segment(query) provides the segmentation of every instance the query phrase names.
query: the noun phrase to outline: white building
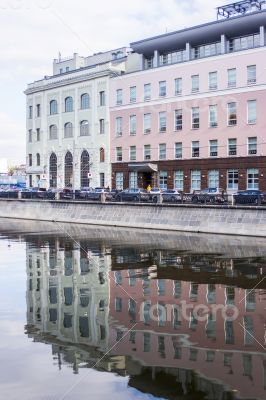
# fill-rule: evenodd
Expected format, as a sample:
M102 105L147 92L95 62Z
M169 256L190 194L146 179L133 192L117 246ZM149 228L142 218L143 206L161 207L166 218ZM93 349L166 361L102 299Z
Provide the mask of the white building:
M89 57L81 57L75 53L72 58L53 60L53 76L46 76L41 80L29 84L25 92L27 99L27 182L28 186L57 187L61 188L68 187L75 189L82 187L111 186L110 140L109 123L109 83L110 77L122 74L125 69L128 51L127 47L107 52L99 53Z

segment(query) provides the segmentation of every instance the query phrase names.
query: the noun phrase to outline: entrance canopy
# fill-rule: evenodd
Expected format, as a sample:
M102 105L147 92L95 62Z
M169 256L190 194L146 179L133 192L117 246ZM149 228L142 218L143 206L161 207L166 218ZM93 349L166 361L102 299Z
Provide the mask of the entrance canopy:
M133 171L142 172L157 172L158 170L158 166L157 164L147 163L143 163L141 164L128 164L128 166L129 170Z

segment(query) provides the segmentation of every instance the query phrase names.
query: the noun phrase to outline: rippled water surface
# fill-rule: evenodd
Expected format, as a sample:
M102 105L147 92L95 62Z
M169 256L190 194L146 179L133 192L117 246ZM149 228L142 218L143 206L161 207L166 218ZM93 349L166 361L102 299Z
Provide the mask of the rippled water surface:
M63 225L0 220L0 399L40 400L53 399L113 399L118 400L153 399L186 400L195 399L226 400L243 399L262 400L266 398L266 349L265 345L266 315L266 239L121 230Z

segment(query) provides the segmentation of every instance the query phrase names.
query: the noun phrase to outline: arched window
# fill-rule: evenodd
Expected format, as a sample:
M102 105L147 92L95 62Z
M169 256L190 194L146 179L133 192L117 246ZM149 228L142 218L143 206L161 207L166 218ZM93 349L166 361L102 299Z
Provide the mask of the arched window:
M50 100L50 115L53 115L58 113L58 107L57 102L56 100L52 100L51 102Z
M36 165L39 166L40 166L41 162L40 154L38 152L36 155Z
M73 98L69 96L70 97L65 98L65 112L72 112L73 110Z
M65 187L70 188L72 187L73 183L73 157L71 153L71 152L68 151L65 156Z
M73 124L70 122L69 122L65 124L64 127L64 136L65 138L69 138L73 137Z
M57 186L57 157L55 153L52 153L50 157L49 170L49 177L50 187L52 188L56 188Z
M90 171L90 159L88 151L84 150L83 151L81 155L80 168L80 186L84 188L85 187L89 187L90 185L89 179L88 175Z
M80 123L80 136L88 136L89 134L89 122L86 120L82 121Z
M90 97L88 93L85 93L81 95L81 109L88 109L90 106Z
M55 125L51 125L49 128L49 138L50 140L54 140L58 138L58 133L57 126Z
M105 162L105 151L103 147L101 147L99 151L100 153L100 162Z

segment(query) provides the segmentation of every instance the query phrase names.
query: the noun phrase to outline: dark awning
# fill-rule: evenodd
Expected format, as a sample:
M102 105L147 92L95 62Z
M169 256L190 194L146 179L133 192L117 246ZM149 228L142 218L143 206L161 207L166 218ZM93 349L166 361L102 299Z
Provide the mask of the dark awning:
M141 164L128 164L128 166L129 170L133 171L142 172L157 172L158 170L158 166L157 164L147 163L143 163Z

